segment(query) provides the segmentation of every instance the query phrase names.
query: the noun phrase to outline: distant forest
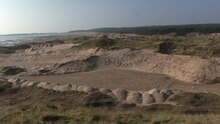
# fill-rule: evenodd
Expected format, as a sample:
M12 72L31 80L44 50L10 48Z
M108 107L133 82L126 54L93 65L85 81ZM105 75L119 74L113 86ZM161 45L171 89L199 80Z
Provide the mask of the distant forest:
M100 28L88 30L87 31L99 32L108 33L131 33L147 35L159 35L164 34L175 33L178 35L185 35L189 33L195 32L207 34L214 33L220 33L220 24L193 24L191 25L177 25L159 26L154 26L136 27L131 27L113 28ZM72 32L74 32L73 30Z

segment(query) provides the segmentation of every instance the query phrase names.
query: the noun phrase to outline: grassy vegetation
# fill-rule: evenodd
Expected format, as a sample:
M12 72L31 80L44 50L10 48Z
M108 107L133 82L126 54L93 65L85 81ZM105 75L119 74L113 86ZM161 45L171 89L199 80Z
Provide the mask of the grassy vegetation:
M213 106L220 107L220 96L214 95L215 94L201 93L181 93L176 95L170 100L173 101L177 102L177 103L185 106L202 107Z
M193 32L188 32L184 35L178 35L178 31L174 32L169 32L165 34L157 34L150 35L126 34L122 34L119 36L111 36L107 37L103 36L97 36L91 37L93 36L87 36L77 37L73 39L70 39L75 43L82 44L76 47L81 48L91 48L98 47L106 49L121 49L125 48L136 49L150 49L156 51L160 51L160 45L167 42L172 44L176 47L171 52L171 54L199 56L203 58L220 57L220 34L216 34L212 35L213 34L202 33L198 31L197 33ZM33 45L39 44L41 43L31 43L27 44L23 44L9 47L0 47L0 53L7 53L5 54L13 53L17 50L22 50L28 48L30 48L32 44ZM204 30L209 32L210 33L215 31L213 25L210 27L204 27L205 29ZM52 41L44 42L46 43L59 44L64 42L60 40L56 40ZM180 26L180 30L185 27L184 26ZM167 28L163 27L165 31L165 29ZM197 29L195 30L192 31L197 31ZM218 27L216 27L217 31ZM203 30L202 27L201 30ZM169 53L170 55L170 50Z
M84 48L92 48L97 47L105 49L109 49L113 48L116 44L116 41L113 39L106 37L108 36L103 36L98 38L94 37L88 37L82 36L84 37L79 37L74 39L75 43L77 43L81 44L81 45L77 47Z
M10 66L6 67L1 67L0 70L0 74L3 75L7 76L10 75L15 75L19 74L23 72L26 72L26 70L22 68L13 66Z
M20 44L13 46L0 46L0 53L6 54L10 54L14 53L19 50L24 50L32 47L30 46L32 45L36 45L41 44L43 43L41 42L31 42L33 43ZM47 41L43 42L45 44L60 44L65 43L61 40L57 39L55 40Z
M186 55L190 55L199 56L204 58L215 57L220 57L220 35L218 35L214 36L210 35L195 33L188 34L185 36L179 36L174 33L170 34L162 35L154 35L150 36L144 35L121 35L121 37L111 38L113 43L110 45L105 45L106 47L104 48L113 49L121 49L125 48L136 49L151 49L155 51L159 51L160 45L165 42L167 42L172 43L175 48L176 49L173 49L171 54ZM80 48L84 47L87 48L97 47L97 42L101 41L102 38L90 37L89 39L88 36L86 40L81 39L76 41L77 43L81 43Z
M96 41L95 45L96 47L105 48L109 48L115 44L115 41L114 40L107 37L108 36L104 36L100 38Z
M21 44L13 46L8 46L0 47L0 53L8 54L15 53L16 50L22 50L32 47L30 45L26 44Z
M53 45L60 44L64 43L64 41L59 39L53 39L55 40L50 40L38 42L31 42L26 44L31 46L34 45L39 45L44 44L45 45L52 44Z
M117 124L174 124L179 123L196 124L194 123L203 124L217 124L220 120L220 109L214 108L206 108L202 109L197 107L185 106L159 105L159 104L150 106L142 108L126 105L121 105L113 104L109 105L109 100L113 102L115 101L108 96L98 93L92 94L88 94L80 92L58 92L40 89L35 87L30 88L14 89L6 88L4 91L0 92L0 123L7 124L74 124L110 124L108 123ZM210 101L211 104L214 101ZM208 109L210 111L204 111Z
M116 103L116 101L111 97L105 94L103 94L99 92L95 92L95 93L90 94L84 97L83 100L83 104L86 106L114 106Z

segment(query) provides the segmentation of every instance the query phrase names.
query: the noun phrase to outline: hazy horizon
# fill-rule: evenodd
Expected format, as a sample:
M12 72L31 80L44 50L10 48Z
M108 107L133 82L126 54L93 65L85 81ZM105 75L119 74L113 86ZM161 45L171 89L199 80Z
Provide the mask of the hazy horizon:
M137 0L139 1L131 0L95 0L91 1L87 0L64 0L66 1L58 0L19 0L19 2L15 0L0 0L0 34L8 34L31 33L42 33L61 32L65 32L73 30L84 30L96 28L109 27L136 27L140 26L163 25L197 24L216 23L220 23L220 17L217 15L220 11L220 0L209 0L211 1L203 0L157 0Z

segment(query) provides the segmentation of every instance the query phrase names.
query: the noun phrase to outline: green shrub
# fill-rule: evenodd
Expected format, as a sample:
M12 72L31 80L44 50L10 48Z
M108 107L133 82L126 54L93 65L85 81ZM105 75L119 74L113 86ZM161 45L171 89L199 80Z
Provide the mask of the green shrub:
M104 48L108 48L114 45L115 43L115 41L114 40L107 37L108 36L104 36L99 39L98 40L96 43L96 47Z
M158 52L162 53L163 54L171 54L175 48L175 44L174 43L169 41L164 41L166 42L161 42L163 43L159 44L159 48Z

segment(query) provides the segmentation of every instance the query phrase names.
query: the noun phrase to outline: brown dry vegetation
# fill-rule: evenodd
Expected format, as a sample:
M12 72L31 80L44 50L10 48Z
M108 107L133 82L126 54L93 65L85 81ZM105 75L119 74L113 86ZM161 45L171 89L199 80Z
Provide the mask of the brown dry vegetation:
M200 100L202 106L201 106L194 107L194 104L189 103L184 106L163 105L157 104L142 108L143 107L136 107L132 105L121 105L116 103L113 98L100 93L90 94L79 92L58 92L50 90L46 90L34 87L25 88L19 89L12 89L6 85L8 83L2 83L1 88L5 88L0 94L0 122L3 124L69 124L89 124L87 123L96 124L106 124L110 123L117 124L147 124L145 123L154 124L174 124L179 123L196 124L194 123L203 124L215 124L219 122L220 114L219 104L216 101L216 99L220 100L220 97L215 96L211 95L214 99L208 99L205 94L200 94L200 98L204 100L209 100L209 103L202 104L201 102L205 102ZM174 96L173 102L174 100L180 104L191 99L196 94L180 94L176 100ZM217 106L213 106L212 102L216 103ZM205 107L202 105L206 105L208 107Z

